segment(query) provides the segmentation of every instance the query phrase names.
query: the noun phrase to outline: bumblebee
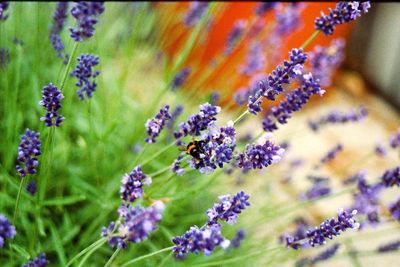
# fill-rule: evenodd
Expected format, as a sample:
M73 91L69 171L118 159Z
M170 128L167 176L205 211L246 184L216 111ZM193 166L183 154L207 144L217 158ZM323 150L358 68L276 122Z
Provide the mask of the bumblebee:
M185 149L184 146L182 150L186 150L186 153L191 156L198 161L201 161L205 154L204 147L204 146L206 143L205 141L201 140L198 141L196 140L189 142L186 147Z

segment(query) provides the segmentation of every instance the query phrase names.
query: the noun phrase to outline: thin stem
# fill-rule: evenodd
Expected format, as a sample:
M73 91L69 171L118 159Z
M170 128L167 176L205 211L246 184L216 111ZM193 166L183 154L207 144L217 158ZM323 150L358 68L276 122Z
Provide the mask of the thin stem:
M64 87L69 71L72 61L72 59L77 50L79 42L75 42L73 48L73 49L70 56L69 57L67 65L62 79L60 87L60 91L62 91Z
M106 238L101 238L93 243L89 246L81 251L76 255L67 263L66 267L70 266L72 263L85 254L93 248L100 244L100 243L103 244L106 240Z
M111 266L110 265L115 258L118 254L120 252L121 248L118 248L112 255L105 265L105 267Z
M148 175L153 178L169 170L170 168L171 170L171 166L166 166L166 167L160 170L150 174Z
M148 258L161 253L172 250L173 246L171 246L166 248L147 254L142 256L129 261L123 264L121 267L125 267L130 265L141 260Z
M134 161L133 165L136 165L139 160L144 153L147 148L149 144L149 143L146 142L143 148L140 153L139 153Z
M160 150L152 156L149 158L145 160L144 161L141 165L142 166L146 165L148 163L153 160L160 155L166 151L170 148L175 145L175 141L172 142L168 145L164 147L164 148Z
M89 251L87 253L83 258L81 262L79 263L78 267L80 267L84 266L85 263L93 253L101 247L106 241L107 240L102 240L104 241L100 243L95 246Z
M21 178L21 180L19 188L17 197L14 211L13 222L15 224L17 216L18 208L21 196L22 188L23 188L23 184L25 179L23 178Z

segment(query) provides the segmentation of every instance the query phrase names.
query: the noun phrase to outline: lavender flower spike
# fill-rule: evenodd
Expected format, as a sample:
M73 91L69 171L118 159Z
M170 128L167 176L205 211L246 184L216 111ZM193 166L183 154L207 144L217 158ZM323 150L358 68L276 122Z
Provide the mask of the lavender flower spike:
M94 25L98 23L98 18L104 11L103 2L76 2L71 10L72 16L77 20L77 24L76 28L71 27L69 28L71 37L77 42L81 42L93 36L94 34Z
M13 226L6 216L0 213L0 247L1 249L4 245L6 239L12 238L16 235L16 231L15 226Z
M18 148L18 155L17 159L21 164L23 166L17 165L16 170L18 174L22 177L24 177L28 174L32 174L36 173L36 169L39 163L38 158L37 158L41 153L41 143L39 137L39 133L34 132L27 128L25 135L22 135L20 144Z
M244 29L245 29L247 25L247 22L248 21L240 19L242 20L237 20L234 24L234 25L228 36L228 38L226 42L224 53L226 55L230 55L237 44L237 43L239 39L243 35Z
M164 127L167 121L171 119L172 117L170 113L169 112L169 105L165 105L164 107L160 109L160 111L156 114L155 118L150 119L149 118L145 124L147 131L148 136L145 141L148 143L155 143L155 138L159 136L160 133Z
M46 115L39 120L44 121L46 126L55 126L59 127L62 122L64 121L64 117L59 114L58 111L61 107L61 101L64 97L64 96L61 92L56 86L51 83L44 87L43 86L42 95L42 100L38 103L41 105L47 110Z
M387 244L382 245L377 248L377 252L384 253L399 250L400 248L400 240L396 240L398 241L394 241Z
M400 197L396 202L389 204L389 207L388 207L393 219L399 221L400 221Z
M45 253L41 253L41 254L32 260L27 263L21 266L24 267L46 267L49 263L49 262L46 257L46 255Z
M394 149L400 146L400 129L398 129L398 131L390 137L390 146Z
M186 67L176 74L172 82L171 86L172 90L175 90L183 85L183 84L192 71L190 67Z
M328 16L321 12L321 16L315 19L315 29L324 32L325 35L332 35L337 25L342 24L355 20L363 14L367 13L370 6L370 1L359 2L355 1L349 2L338 2L335 9L329 9Z
M93 67L99 64L99 57L95 55L87 54L81 54L78 58L78 63L75 68L71 73L71 76L77 77L78 81L76 84L80 89L77 93L81 101L84 99L84 94L91 99L93 93L96 89L97 85L94 80L101 72L97 70L94 72Z
M0 21L4 21L8 18L8 14L5 14L5 13L7 10L9 6L9 2L7 1L3 1L5 2L0 2Z
M137 198L142 198L143 194L143 186L145 185L149 185L153 182L152 181L151 177L148 176L143 173L141 168L140 166L136 166L132 171L131 173L127 174L126 173L122 179L122 184L120 189L121 197L126 202L130 203L134 202Z
M397 185L399 188L400 186L400 166L386 171L385 172L382 177L382 182L385 187L391 187L395 185Z
M323 164L328 162L332 160L336 157L339 152L343 150L343 145L341 144L337 144L335 147L328 151L328 152L325 156L321 158L321 163Z
M194 1L190 3L190 6L188 11L185 15L184 20L185 25L188 27L192 27L198 23L205 13L208 7L209 3L206 2Z
M67 18L68 6L68 2L58 2L56 9L53 16L53 23L51 27L50 39L54 49L55 49L59 58L65 58L65 61L68 61L68 55L64 55L65 49L64 44L63 44L61 39L60 34L64 27L65 22Z

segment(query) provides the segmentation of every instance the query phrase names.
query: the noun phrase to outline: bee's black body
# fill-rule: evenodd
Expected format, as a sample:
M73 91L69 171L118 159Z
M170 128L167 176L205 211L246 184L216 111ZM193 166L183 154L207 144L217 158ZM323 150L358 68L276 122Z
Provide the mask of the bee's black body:
M206 154L205 153L203 146L205 143L206 142L201 140L199 141L194 140L196 141L193 141L189 142L186 148L186 153L190 155L194 158L200 161L202 159L202 155Z

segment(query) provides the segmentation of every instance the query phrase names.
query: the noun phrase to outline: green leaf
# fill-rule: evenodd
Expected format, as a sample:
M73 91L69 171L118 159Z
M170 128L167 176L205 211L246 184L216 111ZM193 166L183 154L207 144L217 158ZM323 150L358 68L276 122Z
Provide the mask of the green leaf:
M87 198L83 195L78 195L76 196L71 196L59 198L50 199L43 202L43 205L46 206L61 206L74 204L81 201L85 200Z
M27 260L29 260L31 256L30 255L25 249L20 246L15 244L11 244L11 248L17 252L20 256Z
M54 246L60 260L62 266L65 266L67 262L64 249L60 238L59 234L55 228L53 224L51 224L50 227L52 239Z

